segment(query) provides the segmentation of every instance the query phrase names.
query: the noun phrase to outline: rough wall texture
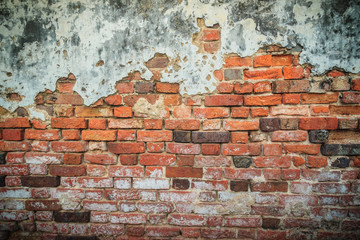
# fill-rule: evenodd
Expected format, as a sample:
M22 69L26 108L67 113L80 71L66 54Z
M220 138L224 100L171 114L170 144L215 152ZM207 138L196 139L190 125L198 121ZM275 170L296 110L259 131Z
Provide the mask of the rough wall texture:
M360 79L359 68L359 46L356 41L359 36L359 6L357 1L342 3L334 1L188 1L175 2L167 1L85 1L70 3L63 1L38 1L31 5L27 2L7 1L1 3L1 61L2 79L0 121L0 239L71 239L75 240L110 239L316 239L360 239L360 176Z

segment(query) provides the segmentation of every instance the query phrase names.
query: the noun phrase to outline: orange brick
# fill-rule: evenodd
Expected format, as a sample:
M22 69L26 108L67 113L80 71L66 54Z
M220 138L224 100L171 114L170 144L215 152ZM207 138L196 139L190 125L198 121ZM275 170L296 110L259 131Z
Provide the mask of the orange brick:
M307 159L307 164L306 162L307 167L316 168L327 167L328 163L327 162L327 157L319 156L308 156Z
M62 136L64 140L79 140L80 138L80 134L79 130L62 130Z
M60 138L59 135L59 130L42 130L26 129L25 132L25 137L26 139L39 140L57 140Z
M136 140L136 134L135 130L118 130L117 137L119 141L131 141Z
M231 117L234 118L248 118L250 110L250 108L246 107L232 107L231 110Z
M105 102L110 105L121 105L122 101L122 97L119 95L111 95L113 96L109 96L104 99Z
M235 106L242 105L243 101L243 97L239 95L215 95L213 96L206 96L205 99L205 106Z
M292 65L292 55L288 54L290 55L273 55L272 58L272 66L287 66Z
M214 120L204 120L203 123L203 130L216 130L220 129L221 125L221 121L220 119L216 119Z
M358 79L353 79L351 82L351 89L355 91L360 91L360 78L356 78Z
M116 117L123 118L127 118L132 117L132 108L130 107L115 107L114 110L114 116Z
M269 109L267 108L251 108L251 117L263 117L268 116L269 112Z
M266 156L275 156L282 155L282 145L280 144L264 144L263 147L263 154Z
M259 128L259 121L257 120L242 121L232 120L225 120L224 123L224 129L227 130L233 131L236 130L258 130Z
M7 128L28 128L30 127L30 123L28 118L7 118L5 121L4 127Z
M217 92L220 93L232 93L233 89L234 89L234 85L230 83L226 82L221 82L217 87Z
M203 31L203 35L200 40L203 41L216 41L220 39L220 30L218 29L206 29L204 30Z
M84 140L103 141L112 141L116 140L116 130L83 130L82 133L82 139Z
M297 167L305 164L305 159L301 157L295 156L291 158L293 159L292 160L294 165L295 166Z
M215 78L219 80L220 81L224 80L223 79L223 74L222 70L215 70L213 74L214 74Z
M246 66L251 67L252 65L252 59L250 57L246 57L242 58L242 57L235 56L233 57L229 57L225 59L225 64L224 66L225 68L236 67Z
M172 136L172 131L162 130L164 131L138 131L137 134L137 140L140 141L159 142L168 141L172 141L173 137Z
M165 93L178 93L179 91L179 84L177 83L165 83L160 82L156 83L156 89L158 92Z
M148 152L153 153L160 153L164 151L164 143L162 142L148 142L147 144L147 148Z
M202 144L202 154L207 155L219 155L220 153L220 145L218 144Z
M117 83L115 88L116 88L119 94L128 93L133 93L134 89L134 83L132 82L121 82Z
M191 118L191 107L189 106L176 106L178 107L174 107L173 112L174 117L183 119L186 118Z
M41 121L36 119L34 119L31 121L34 128L37 129L42 129L42 130L46 129L47 125Z
M275 94L275 95L249 96L244 96L244 105L263 106L277 105L281 104L282 98L283 97L279 94Z
M248 142L248 138L249 138L248 132L231 132L231 142L234 143L246 143Z
M178 95L165 95L164 100L164 105L167 106L177 106L181 104L181 100L182 100L180 96Z
M300 118L299 127L299 129L308 130L325 129L329 130L333 130L337 129L338 125L338 119L336 118L319 118L313 117L315 118Z
M255 56L254 59L254 67L270 67L272 63L272 56L270 55L263 55L259 56Z
M304 69L302 67L298 66L296 67L288 66L283 68L284 74L284 79L302 79L304 75Z
M243 84L239 83L236 83L234 87L234 93L240 94L251 93L252 93L253 89L253 84L248 82L247 82Z
M89 128L92 129L106 129L107 121L106 119L89 119L88 122Z
M258 82L254 84L254 93L260 93L267 92L271 92L271 83L267 81L263 81L265 82Z
M271 79L279 79L283 77L281 68L270 68L272 69L260 70L244 70L244 79L247 80L252 80Z
M283 100L282 100L284 104L299 104L300 102L300 94L283 94Z
M335 70L330 71L327 75L330 77L339 77L344 76L346 75L342 72Z
M329 106L311 106L310 108L311 114L312 116L329 115L330 113L330 111Z
M311 93L305 93L301 94L301 103L304 104L321 104L330 103L334 103L338 101L338 97L339 93L335 92L337 93L327 93L323 94Z
M210 107L208 108L195 108L193 109L195 118L202 119L207 118L205 119L223 118L228 117L229 115L229 109L227 108L214 107Z
M75 115L78 117L109 117L113 116L113 112L111 108L109 107L91 107L81 106L77 106L75 109Z
M161 119L145 119L144 122L145 129L149 129L156 130L162 129L163 120Z

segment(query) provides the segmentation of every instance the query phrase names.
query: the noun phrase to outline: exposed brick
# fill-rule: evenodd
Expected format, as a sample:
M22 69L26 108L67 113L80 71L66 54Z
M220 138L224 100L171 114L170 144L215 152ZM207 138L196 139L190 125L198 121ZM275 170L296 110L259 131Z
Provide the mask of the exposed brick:
M134 83L132 82L117 82L115 88L117 89L118 93L122 94L125 93L133 93L134 85Z
M2 134L3 140L12 141L22 141L24 138L24 130L22 129L3 129Z
M300 102L300 94L283 94L283 103L286 104L299 104Z
M63 159L63 163L66 164L72 164L77 165L75 164L80 164L82 160L82 156L81 154L69 153L65 153Z
M249 120L245 121L245 120L240 121L236 120L225 120L224 123L224 129L229 131L244 130L258 130L259 128L259 121L257 120Z
M179 84L177 83L163 83L160 82L156 83L156 89L158 92L165 93L178 93L179 91Z
M167 167L166 170L166 177L180 177L197 178L202 178L203 172L202 168L181 167L180 167Z
M353 79L351 82L351 89L355 91L360 91L360 78L356 78L358 79Z
M310 83L308 80L278 80L274 82L273 81L272 88L273 93L296 93L309 92L311 88Z
M347 156L359 155L360 151L360 144L323 144L321 147L321 153L326 156L334 155L339 156L343 155Z
M164 131L137 131L137 140L140 141L146 141L159 142L168 141L172 141L172 131L162 130Z
M205 225L206 222L204 217L199 215L187 214L170 214L169 217L169 224L173 225L188 226L201 226Z
M272 64L272 55L262 55L260 56L255 56L254 59L254 65L255 69L257 67L270 67Z
M229 109L227 108L223 108L212 107L208 108L195 108L193 109L195 118L204 119L224 118L229 117Z
M287 192L288 188L288 184L285 182L255 182L257 183L251 182L251 190L255 192L259 191L260 192Z
M154 91L154 83L150 82L136 82L135 85L135 92L140 93L150 93Z
M261 168L275 168L273 167L289 168L291 165L291 156L280 156L282 157L276 156L267 156L265 157L254 157L253 160L255 166Z
M253 84L248 82L246 82L242 84L240 83L235 83L234 88L234 93L238 94L242 94L251 93L253 92Z
M79 106L75 108L75 115L78 117L109 117L113 116L113 112L111 108L107 107L91 107Z
M231 142L234 143L247 143L249 138L248 133L249 132L231 132Z
M26 210L33 211L56 211L60 210L61 206L59 202L59 200L26 200L25 202L25 206Z
M250 110L248 107L234 107L232 108L231 109L231 117L234 118L248 118Z
M193 166L194 164L194 156L192 155L177 155L177 165L180 166Z
M256 144L223 144L223 148L222 150L224 155L249 155L251 156L256 155L260 155L261 151L261 149L260 145Z
M8 118L4 120L6 121L5 122L4 127L7 128L28 128L30 127L30 123L28 118Z
M139 156L139 163L142 165L156 165L163 166L170 165L175 162L175 157L174 155L166 154L142 154L140 155Z
M330 114L333 115L360 115L360 108L357 106L340 106L330 105Z
M230 83L226 82L221 82L217 87L217 92L220 93L232 93L234 88L234 85Z
M243 104L243 97L239 95L218 95L214 96L206 96L205 99L205 106L238 106Z
M272 131L276 131L280 129L280 119L278 118L264 118L260 119L260 129L263 131L267 132Z
M281 104L282 98L283 97L279 94L275 94L277 95L270 95L252 96L245 96L244 99L244 105L251 106L266 106L277 105Z
M283 69L284 75L284 79L302 79L304 75L304 69L301 67L294 67L290 66L288 67L284 67Z
M267 81L262 81L264 82L258 82L254 84L254 93L258 93L271 92L272 88L271 87L271 83Z
M107 97L103 100L108 104L114 106L121 105L122 103L122 97L119 95L111 95Z
M220 150L220 145L218 144L202 144L202 154L205 155L220 155L221 149Z
M251 117L264 117L268 116L269 112L269 109L267 108L252 108L251 111Z
M122 154L137 153L141 153L145 152L145 147L144 143L127 143L123 142L119 143L115 143L109 142L108 144L107 142L108 150L111 152L117 154Z
M165 127L166 129L177 130L199 130L200 126L200 121L198 120L188 119L185 119L181 120L165 120Z
M248 191L248 187L249 185L248 181L230 181L230 190L236 192L246 192Z
M167 143L166 147L166 151L170 153L181 154L199 154L200 152L200 145L198 144L194 144L178 143L174 143L170 142L172 143Z
M179 95L165 95L164 98L164 105L167 106L176 106L181 105L182 99Z
M51 121L51 127L53 128L57 128L74 129L78 129L85 128L87 127L86 120L83 118L52 118Z
M299 130L297 131L276 131L271 133L271 140L277 142L294 141L294 142L305 141L307 138L307 133L308 132Z
M225 69L224 72L224 79L227 80L241 80L242 78L242 70L238 69Z
M53 213L54 219L57 222L90 222L90 212L62 212L56 211Z
M271 79L279 79L283 77L281 68L271 68L273 69L259 70L244 70L244 79L247 80L252 80Z
M65 166L49 165L50 175L59 176L71 177L74 176L81 176L86 174L86 169L84 165L74 166Z
M128 118L132 117L133 113L132 112L132 108L130 107L115 107L114 110L114 115L115 117L124 118Z
M250 66L248 67L252 66L252 59L249 57L244 57L234 56L230 56L232 57L228 57L225 59L225 63L224 67L227 68L233 67Z

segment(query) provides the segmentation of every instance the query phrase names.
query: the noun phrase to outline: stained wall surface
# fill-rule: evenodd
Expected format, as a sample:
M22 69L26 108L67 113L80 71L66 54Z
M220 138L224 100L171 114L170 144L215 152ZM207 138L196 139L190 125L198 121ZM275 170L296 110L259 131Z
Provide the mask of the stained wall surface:
M84 1L3 1L0 7L0 239L291 239L359 239L360 210L359 206L360 128L359 19L360 5L358 1L129 1Z

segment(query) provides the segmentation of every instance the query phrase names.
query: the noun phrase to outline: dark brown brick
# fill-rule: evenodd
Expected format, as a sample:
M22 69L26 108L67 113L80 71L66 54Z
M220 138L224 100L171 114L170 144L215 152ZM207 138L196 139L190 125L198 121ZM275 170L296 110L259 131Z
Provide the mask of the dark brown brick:
M202 178L203 174L203 169L201 168L183 167L167 167L166 170L166 177L170 178L174 177L172 178Z
M281 118L280 121L280 129L283 130L294 130L298 129L298 125L299 119L295 118Z
M323 144L321 147L321 153L326 156L330 156L332 155L337 156L341 156L341 155L345 156L349 156L360 155L360 144Z
M5 181L5 177L7 176L0 176L0 187L5 187L6 186Z
M260 129L265 132L276 131L280 129L280 119L278 118L264 118L260 119Z
M85 165L71 166L67 166L49 165L50 175L59 176L64 176L68 177L81 176L86 174L86 169Z
M282 80L284 81L279 80L274 82L273 81L272 87L273 85L273 90L272 88L273 93L287 93L304 92L308 92L310 89L310 85L308 80Z
M167 56L155 56L147 62L146 61L146 66L149 68L166 68L169 62L169 60Z
M128 226L127 229L127 235L129 236L136 237L140 237L144 235L145 233L145 227L143 226Z
M0 164L6 164L6 152L0 152Z
M53 213L54 219L57 222L90 222L90 212L62 212L56 211Z
M150 82L137 82L135 85L135 92L140 93L150 93L154 91L154 83Z
M173 179L173 188L178 190L182 190L189 189L190 185L190 184L189 180L185 179Z
M236 192L247 192L248 190L248 181L231 181L230 184L230 190Z
M195 143L216 143L229 142L230 140L230 132L192 132L192 141Z
M191 142L191 132L189 131L174 131L174 141L177 142Z
M35 187L56 187L60 185L60 177L42 176L22 176L21 179L22 186Z
M68 236L58 235L56 238L56 240L97 240L99 239L95 236Z
M249 168L251 166L252 162L252 158L247 156L233 156L233 162L235 167L238 168Z
M26 210L35 211L57 211L61 209L61 204L60 206L59 200L28 200L25 202L25 206Z
M273 218L263 218L262 221L262 227L268 229L277 229L279 228L280 220L281 219Z

